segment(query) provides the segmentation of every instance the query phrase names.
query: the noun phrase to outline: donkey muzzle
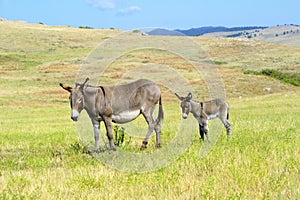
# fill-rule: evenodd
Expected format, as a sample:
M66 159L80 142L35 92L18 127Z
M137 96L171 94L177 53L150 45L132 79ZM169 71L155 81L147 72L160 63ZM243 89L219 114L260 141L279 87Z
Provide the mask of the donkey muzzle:
M74 121L78 121L80 113L79 115L79 112L77 110L73 109L72 112L71 119Z
M186 119L188 115L185 113L182 114L183 119Z

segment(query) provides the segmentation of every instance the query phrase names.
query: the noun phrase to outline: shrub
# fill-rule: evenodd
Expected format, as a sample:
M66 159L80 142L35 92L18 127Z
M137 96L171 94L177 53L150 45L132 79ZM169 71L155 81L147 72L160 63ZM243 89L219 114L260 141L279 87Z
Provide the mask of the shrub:
M117 125L116 124L113 128L115 135L115 145L119 146L123 146L122 145L124 142L125 133L125 129L124 128Z
M256 71L248 70L244 71L244 74L248 74L261 75L269 76L273 78L277 79L283 82L296 86L300 86L300 73L288 73L282 72L278 70L274 69L264 69L260 71Z
M262 74L265 75L272 77L287 83L291 84L295 86L300 86L300 74L298 73L284 73L277 70L271 69L266 69L261 71Z
M216 65L218 65L229 64L225 61L214 61L212 62Z
M93 27L85 26L79 26L80 29L93 29Z

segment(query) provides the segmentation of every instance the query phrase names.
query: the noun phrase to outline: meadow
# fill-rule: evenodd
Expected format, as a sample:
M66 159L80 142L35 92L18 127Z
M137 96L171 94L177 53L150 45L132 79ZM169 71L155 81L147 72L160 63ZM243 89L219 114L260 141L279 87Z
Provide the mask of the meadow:
M201 152L207 143L200 142L196 121L189 116L190 129L182 131L188 133L189 141L178 156L171 162L154 170L142 171L129 170L125 171L116 169L103 161L86 153L91 144L84 143L76 125L70 118L70 111L67 93L58 86L60 82L73 85L83 64L99 44L121 34L121 30L87 29L79 29L68 27L50 27L38 24L29 24L22 22L0 21L0 110L0 199L7 199L230 199L300 199L300 130L300 91L297 87L263 75L245 74L245 70L275 69L290 73L291 71L299 73L299 48L278 45L257 40L238 39L226 39L209 37L189 38L201 47L206 57L212 61L207 64L218 69L226 89L226 96L231 106L230 122L234 125L232 139L227 140L224 127L207 155L201 157ZM112 62L111 66L100 80L101 84L115 83L120 78L130 80L133 75L146 75L136 70L136 66L156 64L160 66L169 66L181 75L195 90L194 98L200 101L208 100L210 91L206 86L202 76L195 75L192 64L183 58L167 51L146 48L128 52ZM163 148L174 144L174 149L180 149L172 139L176 137L181 138L179 124L186 122L181 119L179 103L168 87L161 84L162 88L166 118L163 125L162 140ZM155 135L150 138L148 149L144 151L139 150L142 141L140 137L131 137L125 132L125 142L115 153L126 151L142 155L156 155L161 149L155 149ZM162 75L162 78L171 82L178 77L169 72ZM145 125L142 118L132 124ZM106 137L103 129L102 145L105 146ZM157 68L151 68L151 73L157 73ZM129 69L133 69L133 74L124 72ZM105 151L99 155L108 155ZM180 93L185 96L183 88ZM266 87L272 90L266 91Z

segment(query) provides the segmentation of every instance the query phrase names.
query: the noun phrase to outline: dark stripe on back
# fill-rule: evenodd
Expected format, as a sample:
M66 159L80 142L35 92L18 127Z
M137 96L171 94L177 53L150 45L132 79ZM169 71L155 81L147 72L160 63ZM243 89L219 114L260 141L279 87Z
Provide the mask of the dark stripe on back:
M101 89L103 93L104 99L105 97L105 91L103 86L99 86Z

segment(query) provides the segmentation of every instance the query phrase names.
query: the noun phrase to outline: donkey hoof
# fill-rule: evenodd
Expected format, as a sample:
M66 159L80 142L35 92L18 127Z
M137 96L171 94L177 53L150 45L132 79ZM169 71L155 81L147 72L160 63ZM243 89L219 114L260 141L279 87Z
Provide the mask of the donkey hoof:
M113 150L109 150L109 154L112 154L113 152Z
M143 144L142 144L140 148L140 150L143 150L147 149L147 145Z
M161 148L161 144L159 143L160 144L156 144L156 148Z
M99 152L98 151L97 149L92 149L94 150L88 150L87 153L91 155Z
M142 144L141 148L139 149L143 150L147 148L148 141L147 143L147 141L143 141Z
M109 150L109 154L111 154L115 151L117 150L114 148Z

